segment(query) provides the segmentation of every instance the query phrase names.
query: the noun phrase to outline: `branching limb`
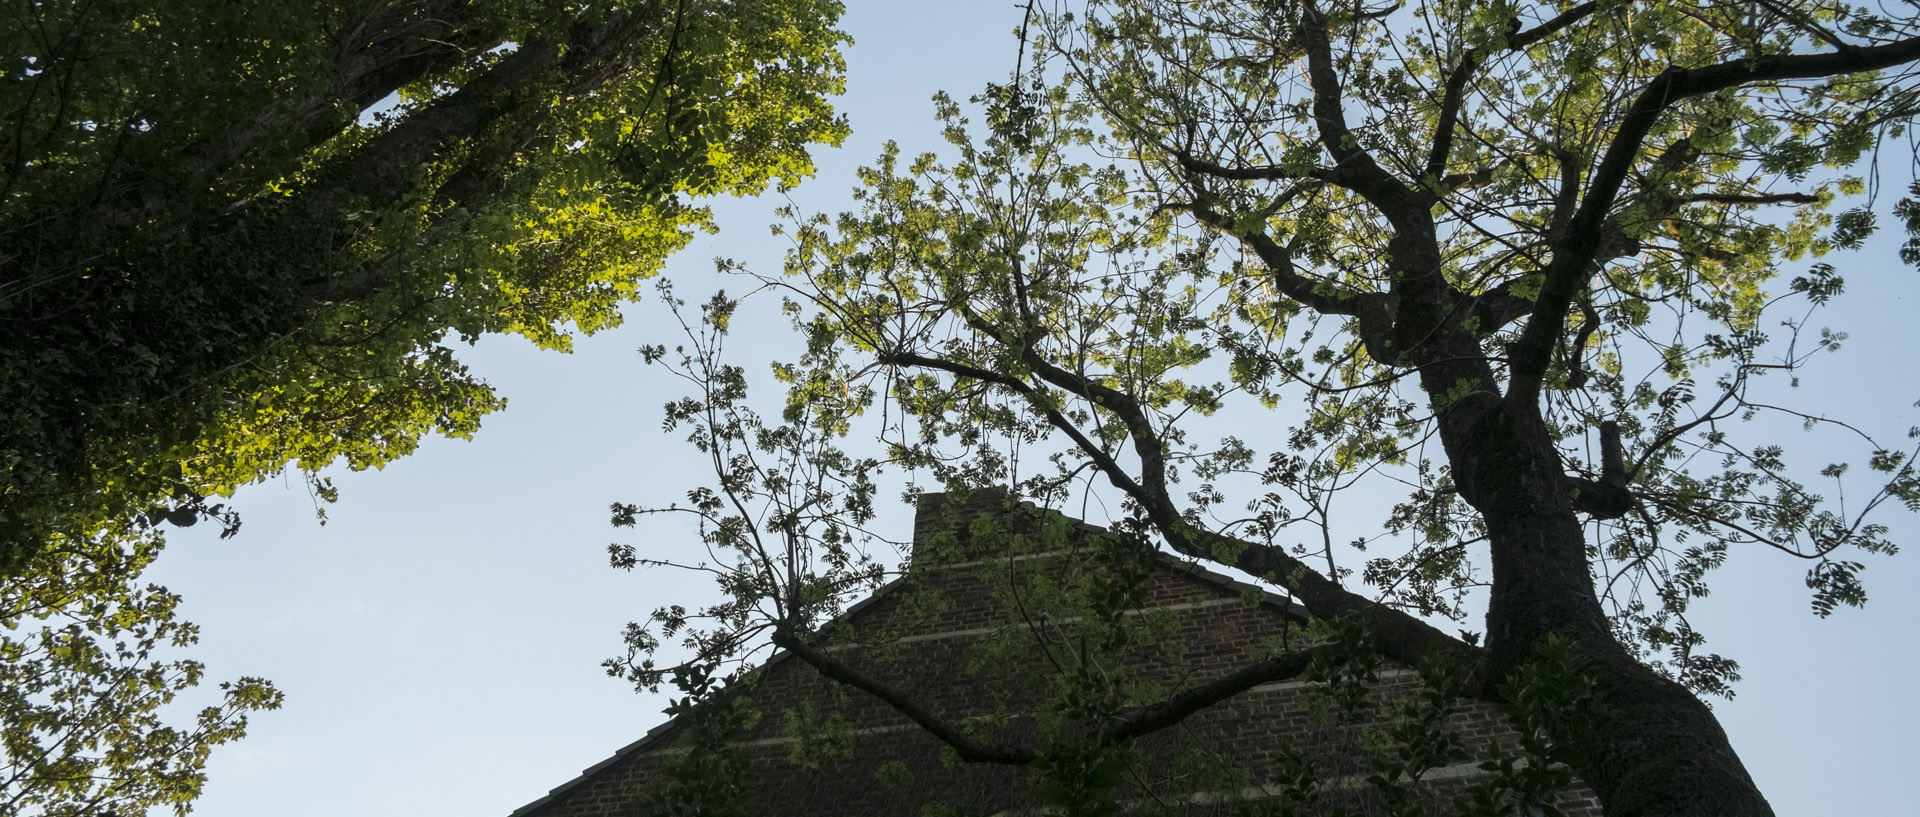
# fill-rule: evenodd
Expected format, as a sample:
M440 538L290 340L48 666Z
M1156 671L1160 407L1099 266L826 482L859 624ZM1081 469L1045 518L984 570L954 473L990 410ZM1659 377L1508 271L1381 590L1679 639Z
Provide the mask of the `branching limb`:
M438 1L424 4L368 3L356 21L335 42L330 80L325 90L280 101L258 115L192 145L181 154L180 168L211 186L230 180L220 177L263 143L292 137L298 141L288 147L304 150L327 141L354 122L353 114L363 111L403 86L445 70L475 52L484 51L499 44L498 33L480 29L477 10L470 3Z
M1463 56L1449 76L1445 86L1433 146L1424 168L1425 176L1441 179L1451 155L1453 140L1468 83L1481 64L1482 55L1475 49L1470 49ZM1507 50L1514 51L1526 48L1592 14L1599 4L1590 1L1572 8L1532 29L1520 31L1518 19L1513 22L1507 41Z
M955 750L964 761L1008 765L1027 765L1035 760L1033 751L985 744L975 740L921 707L910 697L834 659L830 655L784 629L775 628L771 642L777 647L790 651L828 678L864 691L885 703Z
M1270 273L1270 279L1280 293L1319 313L1350 316L1356 319L1358 333L1376 359L1391 363L1396 358L1388 339L1392 330L1393 318L1387 294L1352 291L1325 280L1302 275L1294 265L1291 252L1263 231L1239 233L1226 216L1215 209L1209 196L1199 195L1187 208L1203 226L1237 239L1243 246L1252 249Z
M1045 403L1044 395L1032 385L1016 377L966 364L908 352L889 352L881 356L882 363L943 371L999 386L1029 399L1044 415L1052 426L1068 435L1114 486L1132 495L1141 489L1124 468L1057 409Z
M1634 496L1628 487L1618 424L1608 420L1599 426L1602 454L1602 473L1599 481L1572 476L1567 478L1574 488L1572 501L1575 509L1589 514L1596 519L1612 519L1622 517L1633 509Z
M1278 166L1269 165L1233 167L1198 158L1183 150L1174 152L1173 156L1183 170L1216 178L1235 181L1283 181L1307 179L1337 184L1337 173L1329 169L1316 167L1300 171ZM1282 197L1291 199L1297 188Z
M1309 3L1302 14L1300 35L1307 55L1307 72L1313 95L1312 111L1322 145L1336 161L1328 179L1359 194L1396 222L1409 212L1413 191L1378 164L1371 154L1360 146L1345 117L1342 92L1327 28L1327 15Z
M444 202L471 213L482 209L499 190L498 183L513 160L540 139L552 139L538 131L551 104L539 79L558 71L564 93L583 94L616 75L633 41L654 31L661 22L653 16L615 12L597 26L576 28L567 43L527 42L445 98L439 100L376 138L343 165L325 170L327 183L304 195L307 210L318 219L334 221L355 196L389 201L403 196L416 180L411 168L425 166L455 146L471 146L494 125L518 113L531 116L510 136L512 149L490 149L483 143L441 193L443 199L460 196L465 199ZM363 300L404 268L397 262L367 264L352 275L309 287L308 296L313 301Z
M1252 249L1271 274L1276 289L1286 296L1320 313L1360 317L1364 313L1378 308L1384 318L1384 305L1369 304L1369 294L1349 290L1327 281L1311 278L1301 274L1294 265L1291 253L1263 231L1243 234L1235 230L1229 218L1215 209L1212 197L1202 193L1187 207L1198 221L1208 228L1236 238Z
M1432 655L1445 656L1464 666L1476 665L1479 651L1410 615L1351 592L1280 547L1245 541L1191 525L1181 516L1169 493L1163 440L1146 415L1145 408L1130 395L1060 367L1028 346L1021 349L1022 360L1036 376L1054 386L1093 402L1116 415L1127 428L1141 465L1138 479L1066 417L1042 399L1035 401L1050 425L1068 435L1104 476L1143 508L1158 531L1176 551L1191 557L1226 564L1279 583L1319 617L1352 616L1362 619L1386 655L1410 664ZM1041 397L1039 389L1021 379L961 363L898 350L882 357L888 364L944 371L990 383L1026 397Z
M1261 684L1291 680L1303 674L1322 656L1338 656L1348 649L1345 645L1327 644L1296 652L1288 652L1247 666L1229 675L1178 694L1141 710L1130 717L1103 730L1100 739L1103 744L1111 745L1137 738L1177 724L1189 716Z
M1125 484L1112 477L1126 473L1102 451L1110 479L1144 509L1154 526L1175 550L1190 557L1226 564L1279 583L1319 617L1358 617L1388 656L1413 665L1428 656L1442 656L1473 667L1480 652L1410 615L1351 592L1280 547L1245 541L1190 524L1180 513L1168 489L1164 442L1146 415L1145 408L1131 396L1059 367L1027 348L1022 359L1042 379L1070 393L1083 396L1117 415L1128 429L1141 464L1139 481L1126 476Z
M1818 203L1820 199L1814 195L1795 192L1774 194L1727 194L1705 193L1694 194L1684 198L1685 203L1718 203L1755 205L1778 204L1790 204L1809 205Z
M1819 78L1841 74L1873 71L1920 60L1920 36L1881 45L1820 54L1771 55L1737 59L1695 69L1672 66L1647 83L1628 110L1587 186L1586 194L1546 269L1537 304L1513 349L1507 400L1527 404L1537 399L1549 360L1573 299L1585 288L1604 235L1604 226L1648 135L1666 111L1684 100L1754 83Z

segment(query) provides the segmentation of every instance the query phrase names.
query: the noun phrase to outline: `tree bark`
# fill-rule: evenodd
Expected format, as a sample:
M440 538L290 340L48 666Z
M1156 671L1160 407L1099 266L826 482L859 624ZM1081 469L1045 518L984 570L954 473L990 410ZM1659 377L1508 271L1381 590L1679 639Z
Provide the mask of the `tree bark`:
M1488 526L1494 581L1489 605L1486 680L1497 681L1538 656L1551 636L1574 644L1577 670L1591 682L1596 716L1591 728L1568 724L1555 729L1555 736L1578 753L1576 768L1613 817L1680 817L1684 815L1773 815L1709 708L1682 685L1662 677L1636 659L1615 640L1595 592L1582 523L1575 512L1547 427L1530 404L1505 403L1473 424L1467 434L1443 422L1442 432L1447 444L1456 473L1469 473L1475 490L1469 500L1483 515Z

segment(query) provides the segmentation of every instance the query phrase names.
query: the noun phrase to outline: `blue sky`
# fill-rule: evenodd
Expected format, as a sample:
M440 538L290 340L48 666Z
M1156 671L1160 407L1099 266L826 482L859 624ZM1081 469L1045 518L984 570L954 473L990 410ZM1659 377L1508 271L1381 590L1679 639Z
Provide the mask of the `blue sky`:
M221 542L203 529L181 532L149 578L185 595L184 614L204 629L198 649L212 679L260 674L288 692L286 709L257 716L249 739L216 751L198 814L212 817L459 814L503 816L604 758L660 721L663 703L604 675L598 662L620 650L619 629L660 604L693 601L699 589L666 572L623 574L605 566L609 540L667 548L607 526L611 501L668 501L706 472L678 436L661 433L659 404L679 394L678 383L642 365L637 346L674 339L657 304L642 303L621 329L582 340L571 356L539 352L513 339L485 338L464 357L512 402L470 442L435 440L383 471L334 474L342 496L323 528L298 478L252 486L236 498L246 523L239 537ZM1808 612L1800 563L1739 553L1694 616L1715 649L1742 661L1746 678L1735 701L1716 704L1723 724L1779 813L1901 813L1910 808L1909 761L1920 756L1920 720L1907 689L1920 670L1905 628L1920 616L1920 561L1908 556L1870 562L1870 607L1818 621ZM820 151L820 175L792 195L803 212L845 208L854 167L873 161L885 139L897 139L908 153L942 147L928 98L939 89L964 99L1010 70L1021 8L1007 0L853 0L843 23L856 39L842 109L851 116L855 134L842 149ZM1886 242L1839 264L1851 291L1820 321L1853 334L1846 352L1826 358L1793 397L1898 434L1920 421L1905 329L1920 300L1920 279L1898 264ZM711 258L722 254L771 271L785 246L767 231L777 200L721 202L722 235L700 239L668 266L681 296L694 301L729 283L713 274ZM733 344L738 360L750 366L774 353L749 339ZM885 526L904 532L909 511L895 505ZM1913 520L1895 515L1895 531L1914 530Z

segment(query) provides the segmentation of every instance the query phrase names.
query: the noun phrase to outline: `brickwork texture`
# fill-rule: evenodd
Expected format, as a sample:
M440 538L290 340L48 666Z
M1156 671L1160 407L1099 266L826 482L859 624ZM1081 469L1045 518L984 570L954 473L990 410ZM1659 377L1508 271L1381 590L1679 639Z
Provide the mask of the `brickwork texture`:
M910 696L921 707L986 744L1043 748L1053 758L1101 761L1093 768L1063 768L1065 760L1024 766L965 763L934 737L873 696L830 680L793 655L777 654L758 671L737 705L754 716L719 747L685 723L666 723L512 817L643 817L659 810L648 803L673 786L685 790L690 759L723 748L733 766L700 766L709 797L718 791L743 814L807 817L814 815L987 815L1066 814L1078 780L1126 815L1390 814L1390 798L1368 779L1392 747L1383 736L1423 697L1420 679L1408 669L1381 663L1359 704L1343 704L1322 685L1297 679L1257 686L1101 757L1082 750L1091 720L1125 714L1275 654L1315 643L1305 612L1285 599L1141 547L1116 546L1114 536L1061 515L1011 503L1002 491L977 490L965 495L923 494L916 519L914 555L906 573L818 634L824 648L837 660ZM1519 741L1500 709L1462 698L1442 720L1476 757L1425 771L1411 788L1419 814L1451 814L1460 793L1490 782L1477 757L1490 743L1511 754ZM1590 792L1576 781L1555 803L1569 817L1597 817L1601 812ZM1313 801L1277 781L1277 769L1297 770L1311 768ZM1122 709L1075 703L1085 689L1122 690Z

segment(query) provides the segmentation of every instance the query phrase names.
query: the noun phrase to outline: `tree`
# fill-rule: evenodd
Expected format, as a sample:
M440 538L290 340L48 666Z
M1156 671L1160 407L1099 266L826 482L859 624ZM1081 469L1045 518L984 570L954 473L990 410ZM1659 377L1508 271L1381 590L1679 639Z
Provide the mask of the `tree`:
M975 141L957 104L941 103L956 159L885 157L861 177L861 212L801 222L782 287L808 352L774 371L790 388L781 423L745 411L746 380L698 330L680 366L702 391L668 410L713 457L720 484L688 495L711 550L728 600L698 612L666 607L628 635L634 658L612 665L645 686L669 676L648 657L684 629L692 663L734 661L766 635L834 676L831 653L807 649L848 592L885 571L859 551L877 472L891 465L924 469L948 485L1006 484L1047 505L1084 490L1117 493L1124 527L1182 554L1266 577L1325 619L1356 627L1379 653L1404 664L1469 666L1466 692L1525 710L1516 682L1563 658L1591 716L1546 715L1544 730L1614 815L1771 814L1701 695L1728 694L1738 664L1708 652L1686 615L1713 570L1739 551L1772 551L1805 561L1816 614L1866 601L1859 556L1895 550L1872 513L1893 502L1920 511L1915 454L1790 405L1795 374L1843 337L1806 323L1845 283L1827 252L1858 248L1875 227L1877 198L1835 214L1835 201L1879 187L1847 170L1905 130L1916 111L1920 18L1832 2L1316 3L1291 0L1110 0L1042 16L1032 46L1046 61L982 96L989 133ZM1769 416L1836 433L1808 447L1856 453L1870 484L1845 506L1815 494ZM1344 547L1333 501L1370 482L1405 491L1375 528ZM835 439L876 410L886 461L837 454ZM972 760L1020 763L1031 756L967 746L964 728L929 725ZM1451 635L1431 622L1478 614L1483 630ZM732 301L708 305L707 332L725 331ZM1920 206L1910 197L1891 208L1915 233ZM1821 478L1861 478L1841 459L1818 470Z
M837 142L846 129L826 101L841 89L839 4L830 0L641 0L587 5L544 1L352 0L342 3L180 3L163 0L8 0L0 9L0 405L0 746L5 756L0 812L43 814L186 812L199 790L209 750L244 734L245 712L278 706L280 693L256 678L225 684L223 700L183 726L161 719L170 701L203 679L200 665L169 654L195 640L194 627L173 617L178 597L137 580L162 546L160 526L214 519L233 533L240 519L216 497L291 466L306 472L319 498L333 499L318 470L339 459L359 470L408 454L427 433L465 437L505 401L461 365L452 341L512 332L551 350L620 321L619 308L696 229L712 229L697 199L793 183L811 171L808 145Z
M834 0L645 0L595 4L421 0L232 4L11 0L4 7L0 93L0 383L0 574L17 574L40 548L102 535L124 522L189 524L211 515L232 529L238 517L207 499L291 466L307 472L322 499L332 488L313 473L339 458L357 470L409 453L428 432L464 437L504 401L462 366L449 343L499 331L564 351L571 335L617 324L620 306L694 230L712 228L696 198L792 183L811 171L807 145L836 142L846 130L825 100L842 88Z
M158 586L138 584L139 574L161 550L158 536L126 526L116 531L119 547L40 551L25 571L0 585L0 733L0 812L35 815L133 815L164 807L185 815L207 779L203 768L213 747L244 737L249 712L278 708L283 697L270 683L252 677L221 684L220 700L173 724L162 718L169 710L182 715L180 696L201 682L205 670L198 662L169 655L197 640L197 628L174 617L179 597Z

